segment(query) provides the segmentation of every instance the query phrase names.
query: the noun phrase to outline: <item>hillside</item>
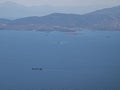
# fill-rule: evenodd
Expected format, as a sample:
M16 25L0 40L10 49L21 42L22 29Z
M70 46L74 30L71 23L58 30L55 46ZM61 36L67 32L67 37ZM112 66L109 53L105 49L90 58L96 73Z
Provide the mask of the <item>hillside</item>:
M13 29L18 30L22 29L33 30L61 30L79 30L84 29L101 30L120 30L120 6L117 6L117 7L102 9L103 10L98 10L94 12L89 13L84 15L70 14L59 13L55 13L40 17L36 16L30 17L26 17L18 19L13 20L1 19L0 20L0 28L3 29ZM7 25L2 25L2 24L6 24Z

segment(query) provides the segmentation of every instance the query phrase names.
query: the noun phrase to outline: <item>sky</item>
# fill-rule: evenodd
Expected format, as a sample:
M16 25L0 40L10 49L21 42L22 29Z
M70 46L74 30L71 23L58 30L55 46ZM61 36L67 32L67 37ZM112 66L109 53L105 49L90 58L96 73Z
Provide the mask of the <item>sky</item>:
M120 5L120 0L0 0L0 2L3 2L10 1L14 2L28 6L44 5L53 6L81 6L85 7L92 6L90 7L95 6L102 6L100 7L104 6L102 7L109 6L107 7L111 6L115 6Z

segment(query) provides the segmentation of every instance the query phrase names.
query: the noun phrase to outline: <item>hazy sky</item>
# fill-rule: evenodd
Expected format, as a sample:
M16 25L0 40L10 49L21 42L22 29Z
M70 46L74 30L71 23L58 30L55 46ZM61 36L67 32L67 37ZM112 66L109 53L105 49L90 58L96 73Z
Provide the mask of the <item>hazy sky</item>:
M0 0L0 2L12 1L15 2L29 6L34 5L43 5L58 6L113 6L120 5L120 0Z

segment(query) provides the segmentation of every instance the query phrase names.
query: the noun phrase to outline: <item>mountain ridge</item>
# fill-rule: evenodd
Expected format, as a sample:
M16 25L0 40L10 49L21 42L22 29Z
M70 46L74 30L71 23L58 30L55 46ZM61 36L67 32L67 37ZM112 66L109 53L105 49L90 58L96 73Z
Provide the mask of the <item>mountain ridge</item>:
M120 6L115 6L117 7L108 8L100 10L95 11L84 15L74 14L57 13L53 13L45 16L40 16L26 17L13 20L7 20L6 18L4 22L4 19L0 19L0 29L20 29L27 29L34 30L32 29L39 30L48 30L46 29L52 30L56 30L60 29L67 30L78 30L85 29L102 30L120 30Z
M85 6L50 6L48 5L44 6L46 5L34 6L26 6L19 3L8 1L6 2L4 2L0 3L0 18L16 19L24 17L37 16L43 16L53 13L57 12L62 13L66 13L81 14L86 14L93 11L107 7L111 7L109 6L100 6L102 7L98 6L91 6L93 7L87 6L89 7Z

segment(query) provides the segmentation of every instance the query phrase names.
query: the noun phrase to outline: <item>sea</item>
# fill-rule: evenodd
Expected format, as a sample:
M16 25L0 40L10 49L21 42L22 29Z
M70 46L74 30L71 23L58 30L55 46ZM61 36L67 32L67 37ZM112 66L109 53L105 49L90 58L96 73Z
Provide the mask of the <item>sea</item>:
M50 32L32 31L26 31L4 30L0 30L0 90L97 90L120 90L120 31L109 31L103 30L105 31L84 30L73 32L66 32L54 31Z

